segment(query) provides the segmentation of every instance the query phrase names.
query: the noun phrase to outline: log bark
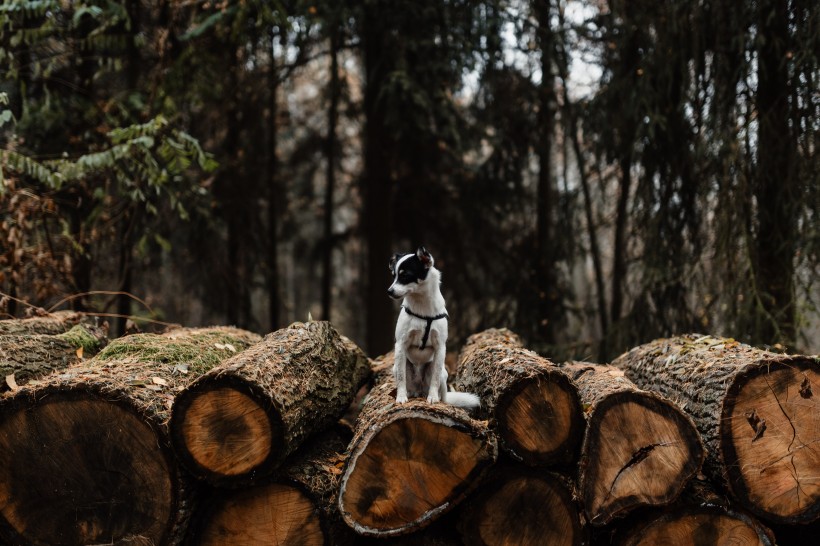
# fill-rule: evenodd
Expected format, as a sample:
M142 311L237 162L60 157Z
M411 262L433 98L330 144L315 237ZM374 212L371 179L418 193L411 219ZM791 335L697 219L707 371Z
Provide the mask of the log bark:
M188 543L200 546L224 546L254 544L285 544L343 546L353 543L353 531L344 524L338 511L337 496L346 447L351 439L351 431L337 425L313 438L285 462L272 479L249 488L236 490L213 490L197 514Z
M572 362L561 366L575 379L587 418L587 426L582 445L577 484L591 525L604 525L640 506L658 506L670 503L678 496L688 482L700 469L705 456L703 444L693 421L671 402L652 392L641 390L624 376L624 372L611 366Z
M67 332L74 326L86 320L86 314L72 311L56 311L56 312L34 317L23 319L10 319L0 320L0 335L30 335L34 334L55 335Z
M505 466L493 471L492 475L464 505L459 516L458 528L464 544L479 546L491 546L511 544L530 544L542 546L578 546L585 543L586 532L580 507L574 500L574 493L570 480L560 475L524 467Z
M519 337L505 329L491 329L470 337L459 356L458 371L454 383L458 390L477 394L483 403L476 417L490 420L492 428L497 432L502 449L516 460L529 465L540 465L570 463L575 460L584 429L584 421L577 388L567 374L552 364L549 360L523 348Z
M775 538L771 531L751 515L735 507L724 497L717 494L706 481L694 480L684 491L679 498L671 507L642 513L640 518L629 527L628 531L621 531L617 540L618 546L655 546L659 544L673 544L677 546L720 546L728 544L735 546L774 546Z
M370 373L369 361L361 350L349 340L339 335L328 322L313 321L306 323L297 323L268 335L261 343L229 360L197 380L177 396L170 424L172 442L176 453L184 465L196 476L220 486L237 486L270 474L313 433L323 430L340 418L361 386L368 380Z
M780 523L808 523L820 517L820 450L816 446L820 445L820 358L783 355L756 349L730 339L707 336L688 335L674 338L657 340L633 349L612 363L624 370L629 378L643 388L653 390L672 400L692 416L704 441L708 453L704 471L733 494L740 504L761 518Z
M471 419L465 411L443 403L429 404L425 401L414 399L404 404L395 404L396 386L391 373L378 374L376 386L371 390L359 416L340 485L339 505L344 521L359 534L380 537L402 535L422 529L451 509L473 489L497 458L497 444L486 423ZM392 354L384 358L381 369L392 369Z
M78 324L69 331L54 335L42 334L0 334L0 391L13 390L31 380L79 363L84 359L94 356L107 342L105 329L89 325Z
M0 397L0 537L12 544L76 545L134 541L149 544L177 544L185 531L191 508L191 483L182 474L172 454L166 426L175 393L197 375L219 363L224 358L260 339L257 335L231 328L179 329L162 335L140 334L114 340L94 358L76 366L31 382L15 393Z

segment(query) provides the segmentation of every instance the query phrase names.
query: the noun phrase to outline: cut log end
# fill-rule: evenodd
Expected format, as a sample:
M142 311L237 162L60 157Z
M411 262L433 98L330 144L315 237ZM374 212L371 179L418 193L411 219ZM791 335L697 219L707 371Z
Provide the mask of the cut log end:
M171 433L175 448L179 456L187 462L189 468L194 469L216 481L221 477L232 478L244 475L258 468L274 456L281 430L281 425L272 421L273 412L269 412L253 397L232 385L224 385L214 382L201 389L195 389L182 393L175 404Z
M567 487L559 479L548 473L533 474L517 471L505 479L493 479L481 489L465 508L459 523L459 530L465 544L488 546L498 546L512 544L535 544L547 546L574 546L584 543L578 510Z
M283 484L274 483L269 485L240 491L228 496L227 500L219 505L204 527L197 535L197 544L204 546L224 546L262 544L298 544L304 546L320 546L326 543L320 520L313 502L298 488Z
M24 410L6 407L0 425L0 528L10 543L28 543L57 545L109 543L132 536L142 536L157 544L165 541L177 509L172 468L169 463L169 454L158 446L155 432L130 410L117 404L75 393L50 393Z
M346 522L360 534L387 536L401 534L422 527L424 522L447 509L465 493L465 489L494 461L495 451L488 448L487 439L478 437L463 429L459 422L450 422L447 417L425 414L422 407L420 418L412 418L412 412L402 412L403 417L386 424L369 442L353 447L342 482L340 498L340 508ZM410 405L424 406L424 402L409 402Z
M719 546L729 544L733 546L772 546L773 542L760 528L747 518L723 513L717 513L705 508L659 518L650 523L639 532L628 537L620 546L653 546L664 545L687 546Z
M590 420L584 451L584 462L580 476L580 487L590 522L595 525L602 525L638 506L667 504L677 496L691 477L699 470L704 458L704 451L694 424L670 403L647 393L620 392L609 396L598 405Z
M733 465L727 465L728 478L735 494L761 517L782 523L809 522L820 516L820 481L817 477L817 470L820 466L820 366L809 358L795 361L755 367L737 379L728 392L723 406L721 446L725 458L738 461Z
M499 434L503 440L506 448L517 458L530 465L560 462L568 462L572 459L584 426L579 407L577 392L562 374L554 374L547 377L537 376L520 381L516 387L509 390L499 402L496 411Z

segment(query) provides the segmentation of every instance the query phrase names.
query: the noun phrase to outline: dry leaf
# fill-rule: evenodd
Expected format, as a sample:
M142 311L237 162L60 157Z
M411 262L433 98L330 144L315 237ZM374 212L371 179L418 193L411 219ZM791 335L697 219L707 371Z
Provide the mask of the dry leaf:
M77 358L82 359L83 357L83 348L81 345L78 349L77 347L76 354Z
M8 386L12 392L19 390L19 386L17 384L15 380L14 374L11 374L5 377L5 381Z
M215 343L214 347L221 350L228 350L234 353L238 352L237 351L235 347L232 344L228 343L223 344L219 343Z
M167 386L168 384L166 380L162 378L158 377L152 377L152 382L156 385L158 385Z

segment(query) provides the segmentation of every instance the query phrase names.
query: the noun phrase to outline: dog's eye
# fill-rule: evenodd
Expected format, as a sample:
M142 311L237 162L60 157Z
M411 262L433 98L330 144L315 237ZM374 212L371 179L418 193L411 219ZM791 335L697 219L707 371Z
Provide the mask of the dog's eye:
M399 275L404 275L405 271L404 270L400 270L399 273Z

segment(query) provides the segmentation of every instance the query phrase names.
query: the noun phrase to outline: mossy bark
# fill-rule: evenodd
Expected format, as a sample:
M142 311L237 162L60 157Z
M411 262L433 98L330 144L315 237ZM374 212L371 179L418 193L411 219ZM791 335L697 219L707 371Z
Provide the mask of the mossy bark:
M519 337L505 329L490 329L470 337L459 355L458 370L454 383L457 390L475 393L481 398L481 407L477 414L479 418L488 419L492 428L497 432L502 449L516 460L531 466L569 463L575 460L584 429L584 421L577 388L567 374L548 360L522 347Z
M115 340L93 359L29 383L16 392L0 397L0 536L13 544L74 544L107 543L139 537L154 544L177 544L182 538L190 514L192 483L183 474L171 452L167 424L175 394L202 371L259 340L259 335L231 328L179 329L162 335L140 334Z
M693 421L671 402L652 392L640 389L626 378L623 371L611 366L572 362L562 366L572 377L577 385L587 418L587 425L582 445L578 474L579 491L589 520L592 525L603 525L639 507L669 504L677 497L691 478L700 470L704 457L703 445Z
M0 334L0 392L10 390L29 381L82 362L82 361L95 355L107 342L106 333L103 328L78 324L66 332L54 335L44 334Z
M312 434L328 427L342 416L359 389L370 377L370 362L357 346L339 334L328 322L313 321L306 323L297 323L272 333L251 349L225 362L196 381L178 395L170 425L174 448L180 459L193 474L220 486L237 486L271 473Z
M72 311L58 311L39 316L23 319L10 319L0 320L0 335L31 335L35 334L48 335L54 335L64 333L71 329L74 326L83 322L90 323L85 314Z
M197 512L188 543L200 546L226 546L242 544L285 544L345 546L353 542L353 531L344 524L338 509L337 496L346 449L351 437L350 429L337 425L314 437L287 459L274 475L248 488L233 490L213 489Z
M426 527L461 501L479 482L497 458L497 443L485 422L471 419L464 410L443 403L431 404L417 398L403 404L395 404L396 386L392 374L385 371L392 366L392 354L385 357L379 368L376 385L370 392L361 410L340 486L339 505L344 521L359 534L382 537L411 533Z
M731 339L697 335L689 335L657 340L634 349L616 359L612 364L624 370L628 378L643 388L657 392L674 402L693 417L708 452L703 470L717 483L729 490L741 505L760 517L778 523L807 523L820 518L820 481L815 478L820 470L820 451L815 447L820 441L820 360L816 357L783 355L756 349Z

